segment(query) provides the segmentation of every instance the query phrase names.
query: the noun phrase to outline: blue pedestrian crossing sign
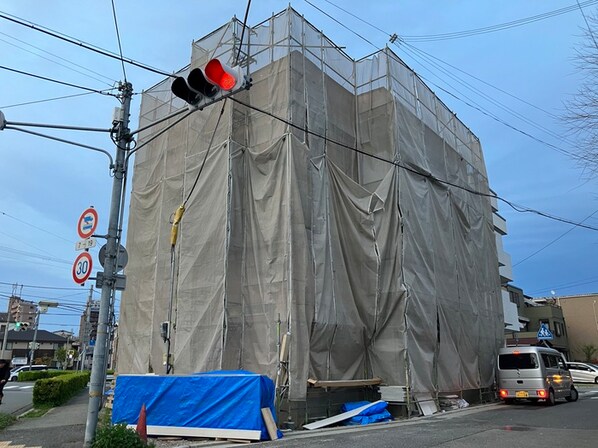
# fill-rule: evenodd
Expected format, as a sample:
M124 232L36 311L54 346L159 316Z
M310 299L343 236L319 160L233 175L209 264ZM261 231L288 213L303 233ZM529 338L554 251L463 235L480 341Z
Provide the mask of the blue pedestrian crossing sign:
M554 338L552 333L549 329L545 323L541 324L540 328L537 334L537 339L540 340L553 340Z

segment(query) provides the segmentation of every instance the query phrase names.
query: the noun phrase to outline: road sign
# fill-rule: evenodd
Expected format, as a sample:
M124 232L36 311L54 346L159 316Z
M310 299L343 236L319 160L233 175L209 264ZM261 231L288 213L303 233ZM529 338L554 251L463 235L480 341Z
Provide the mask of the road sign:
M125 247L119 244L118 257L118 265L116 271L118 272L125 268L128 262L128 254ZM106 254L106 245L103 245L100 249L98 255L99 261L102 267L105 267L104 262Z
M554 338L552 333L547 326L543 323L540 328L537 334L537 339L540 340L553 340Z
M84 239L76 242L75 249L77 251L84 250L95 247L96 245L96 240L97 239L89 237L91 238Z
M85 239L93 235L98 223L98 216L97 212L94 208L90 207L83 212L78 221L77 230L80 238Z
M72 272L72 276L74 281L78 284L83 284L89 277L91 273L93 265L91 256L89 252L83 252L78 255L73 265Z

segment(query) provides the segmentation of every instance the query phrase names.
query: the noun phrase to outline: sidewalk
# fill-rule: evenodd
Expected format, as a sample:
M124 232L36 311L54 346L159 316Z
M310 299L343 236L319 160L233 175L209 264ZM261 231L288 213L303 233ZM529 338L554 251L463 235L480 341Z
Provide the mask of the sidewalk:
M22 418L13 425L0 432L0 441L12 442L12 445L23 445L27 448L39 447L46 448L79 448L83 446L89 398L89 391L85 389L66 404L52 409L42 417L36 418Z

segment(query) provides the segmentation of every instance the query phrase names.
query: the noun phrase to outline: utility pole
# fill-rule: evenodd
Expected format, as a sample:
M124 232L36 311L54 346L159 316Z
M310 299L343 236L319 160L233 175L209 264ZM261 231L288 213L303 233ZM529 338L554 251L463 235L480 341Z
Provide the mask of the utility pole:
M39 304L36 308L35 326L34 331L33 340L31 344L30 353L29 366L28 370L31 371L32 366L34 362L34 357L37 340L37 335L39 323L40 315L40 309Z
M7 320L3 337L1 359L5 359L5 352L7 344L8 337L8 333L10 330L10 323L11 325L10 318L10 313L11 312L7 313L8 317Z
M80 361L78 370L83 371L87 355L87 348L89 344L91 333L90 316L93 297L93 285L91 285L87 302L86 307L85 315L85 319L83 322L83 327L80 332L81 336L81 341L82 347Z
M118 243L120 239L119 231L121 200L124 182L126 175L126 163L125 156L131 140L129 125L130 105L133 91L131 83L126 82L118 84L122 101L118 123L114 123L115 127L117 143L112 191L105 258L103 279L96 339L94 350L89 392L89 402L84 443L84 447L90 447L95 435L106 376L106 352L111 303L117 272L117 257Z

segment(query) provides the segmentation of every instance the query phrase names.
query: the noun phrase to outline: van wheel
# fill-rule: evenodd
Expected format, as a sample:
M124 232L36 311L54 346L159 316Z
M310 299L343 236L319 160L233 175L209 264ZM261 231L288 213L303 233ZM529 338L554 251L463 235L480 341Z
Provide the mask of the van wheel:
M569 396L565 397L568 402L574 402L578 400L578 391L573 387L572 387L570 392L571 392Z
M556 402L554 392L551 388L549 391L549 395L546 401L546 404L549 406L554 406Z

